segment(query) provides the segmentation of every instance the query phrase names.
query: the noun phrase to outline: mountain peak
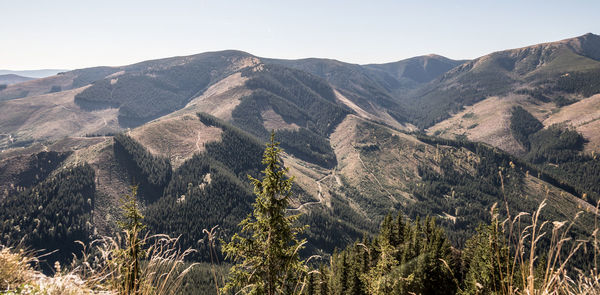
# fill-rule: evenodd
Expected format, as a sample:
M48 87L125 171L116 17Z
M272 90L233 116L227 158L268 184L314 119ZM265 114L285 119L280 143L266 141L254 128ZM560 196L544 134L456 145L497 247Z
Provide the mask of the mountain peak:
M587 34L571 39L566 39L571 41L567 42L573 49L577 53L581 55L595 60L600 62L600 36L592 33L587 33Z
M465 61L454 60L435 54L429 54L410 58L394 62L382 64L376 64L364 65L368 68L386 72L397 79L407 78L418 83L425 83L432 80Z
M565 39L558 41L543 43L525 47L521 49L544 46L565 46L567 47L577 54L596 60L600 61L600 36L592 33L586 33L586 34L579 36Z
M442 59L447 60L448 58L434 53L430 53L432 54L429 54L421 56L421 57L426 58Z

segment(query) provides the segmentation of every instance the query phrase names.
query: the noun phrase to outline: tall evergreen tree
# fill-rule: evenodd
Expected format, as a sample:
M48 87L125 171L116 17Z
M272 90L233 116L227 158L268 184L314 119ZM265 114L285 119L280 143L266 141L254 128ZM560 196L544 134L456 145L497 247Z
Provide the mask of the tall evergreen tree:
M117 261L121 275L121 288L120 292L123 294L137 294L141 283L140 278L140 260L145 257L146 252L142 249L144 242L139 235L146 227L142 221L144 217L141 213L136 201L137 191L137 186L133 186L130 194L126 195L122 206L123 216L123 220L118 222L119 227L125 232L126 236L125 242L126 242L125 248L116 250Z
M271 137L264 154L262 162L266 167L263 171L262 181L249 176L254 186L254 192L256 196L253 212L240 223L242 229L240 234L235 234L230 242L223 246L223 251L234 264L231 269L229 282L224 287L224 292L239 292L245 294L300 294L307 272L307 268L304 261L299 258L298 253L303 247L305 240L297 240L297 234L304 230L304 227L297 227L292 224L298 219L299 215L286 215L293 178L286 177L287 169L281 166L279 143L274 141L274 132Z
M499 229L499 222L495 217L491 225L479 225L477 232L467 243L464 252L464 262L467 268L467 272L465 276L463 290L459 293L464 295L477 294L504 294L508 292L502 287L505 287L508 277L507 265L509 264L509 250L504 237Z
M332 255L329 271L329 295L370 294L455 294L458 285L453 278L453 268L458 267L452 262L451 247L442 229L436 225L434 218L426 218L423 223L419 218L413 222L405 222L401 214L395 219L390 215L385 217L381 225L379 235L373 239L366 239Z
M318 292L315 294L322 295L326 295L330 294L329 289L328 279L329 275L328 269L322 265L319 267L318 284Z

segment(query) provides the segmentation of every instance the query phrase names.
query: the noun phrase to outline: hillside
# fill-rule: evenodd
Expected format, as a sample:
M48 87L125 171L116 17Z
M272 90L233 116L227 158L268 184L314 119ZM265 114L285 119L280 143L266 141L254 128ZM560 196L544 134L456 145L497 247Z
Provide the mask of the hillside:
M469 140L485 142L517 155L523 155L527 151L512 137L509 121L512 109L518 106L522 107L532 114L547 127L554 124L563 124L571 126L584 135L586 140L585 151L589 153L598 149L597 126L598 109L596 103L600 90L599 86L600 60L597 53L600 47L600 37L591 33L580 37L494 53L468 63L445 74L438 85L430 85L431 91L420 99L449 107L446 103L454 104L450 113L438 113L443 120L428 128L429 133L451 138L466 136ZM506 80L495 88L485 84L502 80ZM439 102L443 95L447 96L444 100L457 99L454 101ZM495 78L486 80L486 75ZM456 91L447 89L461 89Z
M4 85L3 87L8 85L13 84L19 83L31 80L35 79L34 78L16 75L14 74L3 74L5 75L0 75L0 85Z
M53 92L58 92L63 90L67 90L78 87L75 87L74 79L77 77L72 71L67 73L60 73L57 75L16 84L10 85L0 91L0 101L4 101L14 99L45 94ZM85 84L79 86L84 86Z
M505 93L487 97L454 113L451 117L429 128L427 133L448 138L465 139L487 143L524 158L562 182L570 183L577 191L597 197L599 192L597 185L600 168L597 161L598 145L598 101L600 93L598 75L600 71L597 52L600 37L590 34L575 38L492 54L479 63L483 65L498 56L515 56L520 54L522 58L516 64L515 69L522 69L516 72L505 72L513 75L515 81ZM538 59L538 66L528 68L523 61L532 59L530 52L547 52L546 56Z
M462 245L480 221L487 219L487 210L493 203L503 200L497 175L497 167L509 167L510 157L501 154L491 157L490 151L424 141L414 136L369 121L349 114L331 134L331 143L338 165L328 169L287 154L283 161L296 181L295 197L291 205L305 213L304 221L311 225L309 233L310 249L328 252L374 230L385 214L398 209L408 216L431 215L439 217L455 245ZM219 224L222 234L226 236L245 213L251 200L246 173L255 174L259 166L259 157L263 145L252 136L232 126L204 116L197 117L165 118L147 126L142 126L131 131L133 138L140 140L125 144L119 139L125 150L117 151L115 139L101 137L87 144L62 143L47 147L52 150L75 150L44 174L34 172L39 180L60 178L58 172L88 162L93 169L96 188L94 218L95 231L108 234L114 226L118 198L125 193L133 180L140 185L140 196L147 207L146 216L153 230L182 236L183 245L193 245L192 241L202 239L202 229ZM525 173L517 167L514 172L504 171L515 176L510 194L514 210L530 210L546 195L552 200L550 213L552 218L568 218L580 208L593 207L572 194ZM8 194L18 185L27 192L27 187L35 184L17 184L25 172L35 167L18 159L43 156L43 151L34 152L23 150L17 155L13 154L4 160L2 168ZM161 171L161 158L173 163L174 168L163 182L152 182L153 174ZM160 139L169 136L170 155ZM167 127L171 133L156 133L158 126ZM521 194L527 194L528 202L516 201ZM346 234L330 236L335 228ZM9 168L17 162L24 163L22 168ZM592 221L586 217L581 219L582 226ZM158 195L152 195L157 189L165 191ZM199 138L193 144L188 138ZM230 151L245 151L241 155ZM206 259L203 253L198 258Z
M4 75L13 74L21 76L29 77L34 78L43 78L55 75L62 72L66 72L68 70L60 69L42 69L38 70L0 70L0 75Z
M0 114L0 121L4 123L0 125L0 148L4 149L8 147L25 146L37 141L54 141L64 138L65 136L80 137L91 135L115 133L121 129L118 124L118 110L113 108L87 112L73 102L75 96L85 90L84 87L76 89L27 97L0 102L0 107L5 111Z
M285 88L296 82L312 87L329 88L324 84L330 84L334 95L326 98L331 104L369 119L403 129L411 130L415 127L407 121L405 111L395 102L393 91L406 87L413 88L439 75L460 62L437 56L425 56L389 64L361 66L348 64L336 61L314 59L290 61L258 58L240 51L225 51L148 61L121 67L97 67L64 72L54 76L11 85L0 91L0 100L15 113L0 119L5 137L10 136L13 144L22 145L34 140L55 140L72 134L109 134L126 128L135 127L165 115L185 109L185 113L197 111L207 111L211 114L229 116L242 97L274 85L266 84L273 78L262 78L268 75L278 77L296 69L302 78L296 81L279 81ZM46 135L34 136L35 130L40 129L34 121L22 121L25 114L31 116L34 109L46 109L48 100L56 100L63 110L73 110L72 114L65 114L73 124L60 125ZM265 130L271 128L278 129L286 124L304 125L308 117L293 119L302 121L291 123L291 118L281 118L284 105L278 105L275 112L264 106L259 106L260 110L255 110L263 114L267 121ZM108 122L106 128L86 127L76 131L67 126L90 126L90 117L101 117ZM238 94L232 97L221 92L219 87L228 87L233 83ZM267 90L280 97L288 95ZM314 110L329 111L316 106ZM115 110L118 122L113 122ZM322 95L317 89L311 89L315 93ZM297 101L294 106L303 108ZM4 142L3 148L11 146ZM26 104L17 99L25 99ZM210 90L213 85L218 87Z
M415 57L395 62L383 64L370 64L362 66L370 71L370 75L376 75L381 76L377 80L389 82L385 87L397 93L402 90L412 89L417 87L421 84L430 82L431 81L455 67L466 62L463 60L452 60L442 56L432 54L430 55Z
M399 104L398 97L408 96L416 90L432 80L465 61L457 61L434 55L429 55L412 58L391 63L362 65L350 64L335 60L319 59L314 58L297 60L269 60L267 61L301 70L323 78L339 92L344 101L348 100L352 103L350 107L372 115L371 119L402 128L413 129L414 121L410 122L410 117L405 107ZM403 123L399 126L396 122Z
M600 69L600 60L597 53L600 46L600 36L589 34L565 40L492 53L463 64L449 71L418 91L421 92L413 97L403 98L403 104L415 111L412 120L418 121L420 127L429 127L446 119L460 111L465 107L492 97L510 97L516 94L528 99L534 104L552 102L559 107L592 95L600 91L597 86Z
M238 222L249 213L253 195L247 176L258 176L265 142L272 130L284 151L283 162L295 180L289 212L302 212L301 222L310 225L306 252L328 255L365 236L372 236L388 212L399 212L411 219L432 215L445 230L453 247L462 248L480 223L490 221L489 209L496 203L507 202L511 212L532 211L544 199L549 199L545 217L555 220L571 219L579 210L585 211L574 228L577 234L588 233L593 223L593 204L600 199L600 163L597 156L600 100L595 83L599 69L598 36L587 35L572 39L499 52L470 61L456 61L432 55L379 65L356 65L324 59L282 60L262 58L238 51L213 52L143 62L125 66L82 69L12 85L0 91L0 149L0 214L7 222L0 224L0 242L25 238L29 245L37 247L47 238L60 248L55 258L66 259L75 239L88 239L114 233L120 199L132 185L139 185L139 198L150 232L181 236L181 245L200 249L194 259L208 261L210 257L203 231L219 224L219 237L228 237L236 231ZM36 231L39 222L56 225L27 237L21 229ZM70 241L64 247L55 243L60 237ZM70 216L81 216L83 224ZM66 201L73 205L63 211Z

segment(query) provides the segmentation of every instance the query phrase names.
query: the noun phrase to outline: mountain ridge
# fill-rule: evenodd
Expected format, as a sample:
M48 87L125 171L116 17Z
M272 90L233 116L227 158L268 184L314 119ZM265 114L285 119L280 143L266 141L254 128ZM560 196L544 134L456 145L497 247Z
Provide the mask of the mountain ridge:
M58 75L9 86L0 92L0 107L8 111L0 114L0 173L2 198L14 198L34 191L63 172L85 164L87 180L94 184L93 228L106 235L114 229L118 201L131 184L140 183L140 200L146 207L152 230L181 236L186 245L198 245L203 229L219 224L227 235L247 212L250 191L246 176L258 174L263 143L273 130L284 151L283 162L296 180L291 210L303 211L303 221L312 226L307 234L311 250L328 252L372 232L388 211L402 211L408 218L424 215L436 216L458 248L479 222L489 220L488 207L506 197L512 210L529 211L546 195L552 200L550 214L562 220L580 209L591 211L591 204L600 198L600 191L593 177L600 166L593 152L599 139L580 137L600 129L598 94L588 81L597 81L587 72L571 71L592 59L578 55L562 43L490 54L472 61L454 61L438 56L423 56L383 65L356 65L328 59L283 60L263 58L239 51L223 51L146 61L121 67L97 67L70 71ZM532 115L525 119L541 121L532 137L528 148L514 138L510 123L516 105ZM592 53L595 35L573 43ZM573 123L574 128L550 127L555 123ZM586 213L583 230L590 219ZM21 175L30 181L19 182Z
M7 85L20 83L23 82L35 79L36 78L21 76L14 74L0 74L0 84L3 84L5 88Z
M414 124L421 128L429 127L453 115L463 108L491 96L502 96L515 91L527 92L532 87L545 83L551 86L554 80L559 79L565 70L582 67L593 70L600 68L600 62L589 63L588 57L577 55L572 50L594 57L600 45L600 37L591 33L577 37L514 49L495 52L470 61L456 61L437 55L425 55L390 63L361 65L345 63L337 60L312 58L293 60L270 59L258 57L246 52L235 50L218 51L146 61L119 67L99 67L74 70L50 77L7 86L0 94L0 101L64 91L92 84L92 87L76 95L76 104L84 111L93 111L117 107L120 128L139 125L185 107L193 99L200 96L211 85L239 70L264 64L276 64L301 70L320 77L330 84L339 95L338 103L345 105L367 117L401 128L414 129ZM180 77L184 73L198 73L193 64L218 58L224 59L216 72L202 74L203 88L196 85L186 90L181 89ZM113 98L110 89L117 89L116 95L123 89L131 88L136 83L138 88L155 89L156 94L167 99L159 99L161 105L142 111L143 100L147 106L152 93L131 95L123 91L123 98ZM105 98L99 98L98 94L87 95L94 89L105 92ZM562 94L556 93L552 99L559 99ZM562 66L566 61L572 62L566 67ZM128 83L121 86L119 79ZM213 74L212 81L205 80ZM6 133L11 130L0 130Z
M14 74L22 76L25 76L33 78L43 78L54 75L58 74L58 73L67 71L69 70L59 69L51 69L29 70L14 70L0 69L0 75L9 74Z
M458 104L452 111L443 115L428 129L431 135L435 132L444 136L458 136L464 134L470 139L487 142L497 145L495 137L500 136L505 138L504 142L512 146L505 145L507 151L518 154L523 152L511 136L505 121L496 122L498 118L509 118L511 106L523 106L542 121L571 124L567 119L563 121L552 119L553 115L571 104L577 105L581 101L590 99L594 94L599 93L600 62L576 53L573 48L588 47L587 52L594 52L590 47L600 50L600 35L587 34L582 36L520 48L492 53L451 70L440 78L440 83L430 86L429 93L421 97L435 101L435 97L445 93L460 94L469 99L468 103ZM591 146L598 146L597 140L591 134L589 127L579 124L576 128L585 129ZM495 89L487 88L487 93L474 89L478 82L480 86L495 85ZM596 116L595 108L584 110L587 115L592 117L590 124ZM453 92L439 89L444 87L459 89ZM460 79L470 79L467 83L460 83ZM577 83L577 79L583 79L585 84ZM488 82L492 74L495 82ZM563 113L563 117L574 117ZM514 69L508 72L506 67ZM498 84L497 81L508 81Z

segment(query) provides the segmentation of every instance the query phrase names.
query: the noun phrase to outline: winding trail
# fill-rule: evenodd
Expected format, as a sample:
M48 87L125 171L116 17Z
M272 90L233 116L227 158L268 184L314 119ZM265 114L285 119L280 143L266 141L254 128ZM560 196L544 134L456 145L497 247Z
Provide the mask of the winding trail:
M195 144L199 153L201 152L201 149L199 144L200 140L201 133L199 130L197 134L197 139Z
M318 192L317 196L319 200L305 203L296 208L289 208L286 210L291 211L297 211L302 210L305 206L310 205L316 204L320 204L324 202L324 198L322 192L322 187L321 182L327 178L334 175L334 174L333 170L331 173L327 175L316 181L316 182L318 186Z
M63 105L56 104L53 106L59 107L71 112L74 112L74 110L67 107Z

